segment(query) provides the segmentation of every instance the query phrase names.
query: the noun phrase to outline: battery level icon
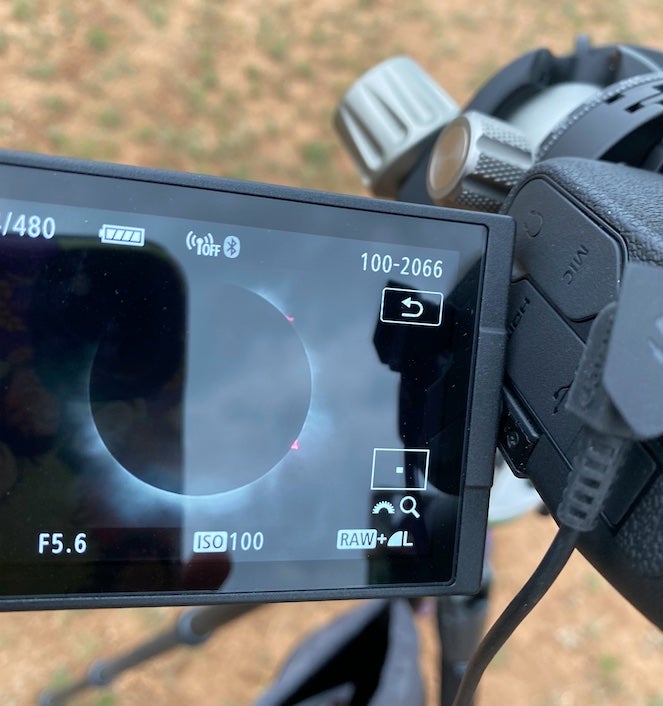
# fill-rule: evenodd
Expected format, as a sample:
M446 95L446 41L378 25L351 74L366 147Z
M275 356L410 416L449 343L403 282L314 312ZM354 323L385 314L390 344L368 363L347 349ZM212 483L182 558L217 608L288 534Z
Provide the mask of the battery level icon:
M145 229L136 227L108 224L104 224L99 230L99 237L102 243L109 244L122 245L138 247L142 247L145 242Z

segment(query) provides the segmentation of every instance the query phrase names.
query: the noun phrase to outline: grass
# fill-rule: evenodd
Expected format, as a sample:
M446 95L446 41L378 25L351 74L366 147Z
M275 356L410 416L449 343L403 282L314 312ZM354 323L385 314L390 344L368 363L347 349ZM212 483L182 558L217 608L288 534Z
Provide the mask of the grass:
M13 19L19 22L24 23L32 22L37 18L38 8L37 0L12 0L11 7L11 15Z
M102 27L94 26L89 28L86 34L86 41L89 48L98 53L105 53L110 48L110 37L107 31Z
M622 691L622 673L623 664L621 659L612 654L606 653L598 655L597 664L597 668L599 683L606 691L613 694Z
M164 28L169 22L171 7L172 3L168 0L139 0L139 7L155 28Z
M63 28L66 32L70 33L74 30L78 23L78 14L72 6L71 3L65 0L60 6L58 12L58 19Z
M116 130L122 126L124 121L121 109L116 106L106 106L100 111L98 119L99 125L103 128L109 130Z
M315 68L311 62L302 61L295 64L293 70L296 76L303 79L308 81L312 79L316 76L316 72Z
M69 151L70 140L64 131L60 127L52 126L47 129L47 136L51 149L57 153L65 153Z
M301 158L303 163L300 172L300 180L305 187L315 188L327 190L338 190L338 182L336 178L336 172L332 165L334 150L331 142L327 140L313 140L303 144L300 149Z
M99 76L104 83L112 83L121 79L127 79L141 70L133 64L129 57L123 53L110 62L100 67Z
M153 124L147 124L139 127L135 130L133 138L138 144L146 145L155 144L157 140L157 131Z
M220 165L224 170L233 167L233 163L241 164L249 153L251 146L258 144L258 137L253 131L245 127L240 126L219 135L217 144L213 151L214 159L219 161Z
M287 33L273 17L269 15L264 15L260 17L258 34L257 38L258 46L266 52L272 60L281 62L288 56L290 48L290 39Z
M90 702L90 706L114 706L119 703L115 695L111 692L104 692L106 693L97 696Z
M619 670L621 666L621 662L620 659L611 654L601 654L598 661L599 671L602 675L610 678L614 676Z
M303 144L301 150L302 158L307 166L318 169L328 167L331 160L332 149L330 144L325 141L316 140Z
M62 668L58 668L54 673L50 681L48 689L57 691L69 685L72 681L72 677L68 670Z
M72 157L88 160L114 161L118 156L119 150L117 142L107 137L89 136L72 136L66 128L54 125L47 128L46 132L50 151L61 154L65 154ZM22 149L34 150L33 145L24 145Z
M54 80L57 74L57 68L53 63L47 62L41 62L28 67L25 72L28 77L36 80L50 83Z
M585 583L587 589L590 594L596 594L600 592L605 589L608 584L604 578L597 572L592 570L588 572L586 576Z
M228 173L228 177L241 180L249 180L254 177L254 173L251 166L244 163L239 163L241 164L236 164L230 167Z
M53 94L51 95L45 95L41 100L41 104L45 110L54 115L58 116L64 114L69 108L69 103L62 95Z
M275 139L281 132L281 128L278 122L272 117L269 117L265 125L265 133L269 139Z

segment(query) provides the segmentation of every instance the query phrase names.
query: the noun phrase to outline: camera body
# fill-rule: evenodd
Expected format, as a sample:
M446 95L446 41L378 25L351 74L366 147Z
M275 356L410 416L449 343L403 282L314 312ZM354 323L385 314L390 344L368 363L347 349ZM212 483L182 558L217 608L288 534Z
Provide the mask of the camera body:
M581 421L563 404L575 376L594 317L608 304L618 298L624 269L628 262L640 262L663 267L663 218L657 203L663 188L661 175L623 165L575 158L558 158L539 163L509 197L503 209L515 219L517 231L516 260L522 274L511 285L507 323L509 339L502 420L499 435L500 448L515 472L528 476L553 514L559 505L580 439ZM657 625L663 625L663 554L661 544L663 533L663 448L660 438L633 445L604 508L598 528L582 537L579 548L614 586ZM652 341L658 340L655 326L651 332Z
M337 124L368 185L378 192L406 201L503 212L514 219L516 226L515 262L509 299L507 363L499 441L501 451L514 472L531 480L551 512L555 516L580 441L581 421L564 406L595 318L606 305L619 299L623 273L629 261L663 266L663 217L661 210L663 151L663 54L646 48L620 45L593 48L581 37L573 54L557 58L543 48L521 57L489 79L462 111L439 88L420 90L417 102L398 100L395 85L432 82L413 67L389 62L372 70L350 90L338 109ZM663 513L662 440L650 440L634 445L610 494L598 528L582 537L579 547L612 584L657 625L663 625ZM377 166L369 160L372 147L396 132L383 129L387 113L411 128L398 146L389 144L390 158ZM651 357L660 362L660 317L653 316L648 342ZM372 105L385 104L381 119L371 122L361 103L373 93ZM436 126L418 119L429 105L435 105ZM660 404L652 413L663 418Z
M0 154L0 284L3 294L2 335L0 553L3 609L301 600L319 598L470 593L480 587L505 342L504 320L513 245L513 223L506 217L360 199L202 177L12 153Z

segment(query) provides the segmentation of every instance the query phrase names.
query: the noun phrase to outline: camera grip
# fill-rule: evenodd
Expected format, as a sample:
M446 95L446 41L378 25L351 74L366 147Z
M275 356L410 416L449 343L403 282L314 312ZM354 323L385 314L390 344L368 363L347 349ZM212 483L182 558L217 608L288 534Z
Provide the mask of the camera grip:
M564 399L574 375L593 319L604 306L618 297L625 265L631 260L663 267L663 215L659 207L663 186L662 175L618 164L575 158L559 158L538 163L512 192L503 209L517 221L516 257L522 276L512 285L508 321L509 338L506 385L509 403L502 422L500 444L511 465L527 473L555 515L578 440L580 424L564 407ZM607 579L656 624L663 625L663 448L660 439L635 445L610 496L599 527L584 536L579 548Z
M547 178L572 195L588 210L618 233L627 248L628 259L663 266L663 211L660 206L663 193L663 175L625 165L580 158L562 157L539 163L529 172L528 179L534 176ZM513 194L505 206L508 210L518 194Z

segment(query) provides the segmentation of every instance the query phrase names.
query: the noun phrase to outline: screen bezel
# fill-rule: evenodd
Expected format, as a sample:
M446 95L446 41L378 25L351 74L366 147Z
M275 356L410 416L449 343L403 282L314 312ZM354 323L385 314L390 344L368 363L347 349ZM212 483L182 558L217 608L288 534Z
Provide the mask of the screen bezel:
M487 235L478 295L474 347L471 365L463 457L463 486L457 536L456 563L453 581L441 584L370 586L349 588L231 593L194 591L22 596L0 598L1 609L28 609L142 605L184 604L189 605L228 602L256 602L390 596L471 593L480 588L487 510L492 473L505 344L504 322L513 244L513 228L511 220L505 217L331 194L201 176L16 153L0 153L0 166L19 167L10 183L3 186L3 196L31 200L27 186L42 179L52 184L53 173L109 178L109 187L127 188L127 180L148 184L178 186L204 190L203 199L209 198L208 191L280 201L281 213L290 214L292 227L302 231L299 207L320 206L343 210L350 219L354 214L356 223L367 224L371 212L482 226ZM82 190L71 191L66 179L62 179L61 191L50 189L48 202L90 206L89 196ZM163 205L141 205L137 213L163 213Z

